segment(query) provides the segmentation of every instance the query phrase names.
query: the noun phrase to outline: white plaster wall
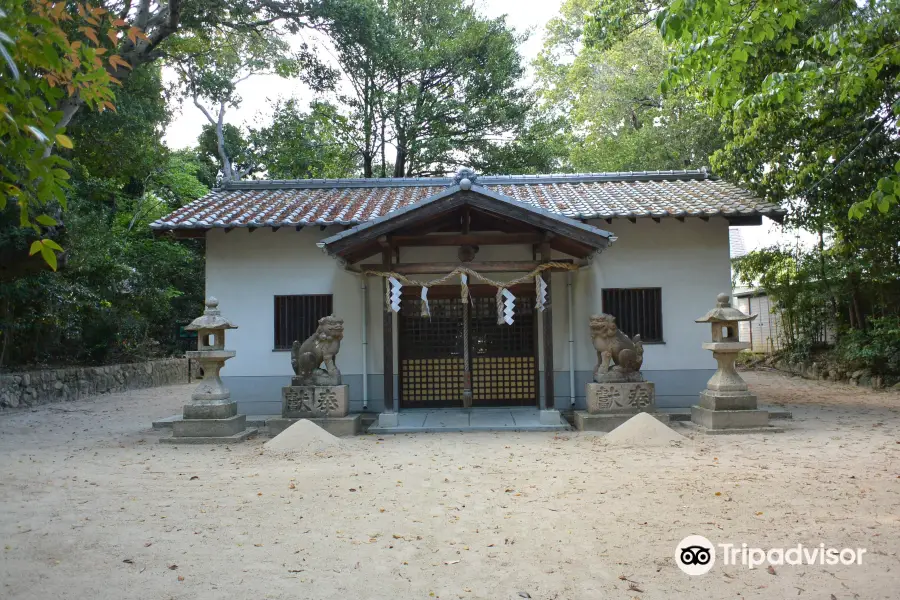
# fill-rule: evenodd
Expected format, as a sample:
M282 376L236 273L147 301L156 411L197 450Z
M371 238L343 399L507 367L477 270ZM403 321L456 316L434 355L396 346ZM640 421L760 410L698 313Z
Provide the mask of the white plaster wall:
M591 223L618 236L617 241L574 277L575 368L579 371L592 371L596 360L588 329L589 316L601 310L600 290L605 287L662 287L664 344L645 345L644 369L651 370L714 369L715 361L700 345L709 338L709 328L693 322L713 306L717 293L730 291L730 272L728 226L724 218L712 218L707 222L690 218L685 221L639 219L633 224L626 220L602 221ZM268 229L230 231L214 230L207 235L206 294L218 297L223 314L240 326L229 333L227 346L238 354L227 363L223 376L291 376L289 352L274 352L274 295L330 293L334 295L334 312L345 319L345 335L338 364L344 374L362 374L362 305L359 276L344 271L314 244L340 229L307 228L299 232L289 227L273 232ZM554 273L552 281L554 332L554 371L566 371L569 364L566 289L566 273ZM382 347L383 283L377 278L369 278L368 374L383 374ZM401 250L400 262L455 261L456 248L419 248ZM478 260L532 260L530 246L482 247ZM491 274L492 279L506 281L517 274ZM443 273L413 277L429 280ZM365 262L379 262L376 255Z
M637 219L636 224L625 220L597 221L592 224L615 234L619 238L586 268L575 274L573 286L575 297L574 321L576 370L592 370L596 363L596 354L591 344L588 325L590 315L601 311L601 289L609 288L661 287L664 344L645 344L643 370L714 369L716 365L710 352L702 349L700 345L710 337L709 327L693 322L715 305L717 294L731 290L728 225L724 218L711 218L708 222L690 218L682 222L672 219L662 219L659 224L649 219ZM567 312L564 302L558 299L554 304L554 370L568 369L568 353L564 352ZM565 285L565 274L554 274L553 285L555 299Z
M362 307L359 277L339 269L336 262L315 246L317 241L334 233L330 229L323 233L317 228L308 228L298 232L292 228L284 228L274 231L262 228L251 233L246 229L236 229L226 234L223 230L213 230L207 234L206 271L206 294L218 297L222 314L240 327L227 333L227 347L238 352L226 365L222 375L233 376L255 376L292 375L289 351L274 351L274 296L298 294L333 294L334 313L345 318L345 335L340 356L341 369L349 373L361 373L361 316ZM379 341L381 328L378 320Z

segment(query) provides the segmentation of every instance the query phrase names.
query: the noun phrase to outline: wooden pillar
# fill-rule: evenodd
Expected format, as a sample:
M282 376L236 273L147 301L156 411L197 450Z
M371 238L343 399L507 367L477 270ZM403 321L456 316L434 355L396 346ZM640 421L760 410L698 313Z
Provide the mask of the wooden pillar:
M553 299L551 285L551 270L541 272L546 284L547 298L545 309L542 313L543 325L543 347L544 395L541 399L540 410L552 409L554 405L553 337L552 316ZM540 247L540 254L541 262L545 263L551 261L551 253L549 241L544 241Z
M394 376L393 361L393 314L389 306L385 306L383 316L383 361L384 383L384 407L386 412L398 412L398 401L395 402L393 380ZM382 252L382 264L384 272L390 272L392 268L392 249L387 245ZM383 277L383 297L387 298L389 287L387 279Z

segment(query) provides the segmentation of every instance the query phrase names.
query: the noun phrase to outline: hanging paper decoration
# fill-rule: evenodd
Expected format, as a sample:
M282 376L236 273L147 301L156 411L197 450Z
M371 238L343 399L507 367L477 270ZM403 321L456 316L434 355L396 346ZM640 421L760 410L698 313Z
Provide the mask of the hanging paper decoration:
M504 307L504 322L508 325L513 325L513 316L515 304L515 295L506 289L503 289Z
M431 316L429 303L427 298L428 288L427 286L422 286L421 291L421 298L422 302L421 309L421 316L425 317L429 317Z
M542 276L540 275L536 275L536 302L538 310L542 312L546 309L547 291L547 285Z
M399 312L400 308L402 283L392 276L388 280L390 284L390 307L393 312Z

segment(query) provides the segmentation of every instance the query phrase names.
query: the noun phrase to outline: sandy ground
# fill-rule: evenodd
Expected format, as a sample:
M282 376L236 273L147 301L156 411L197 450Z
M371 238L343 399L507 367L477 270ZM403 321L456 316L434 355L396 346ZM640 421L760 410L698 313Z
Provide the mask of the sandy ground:
M600 436L584 434L433 434L354 438L335 451L296 459L274 458L262 452L262 439L234 447L170 446L156 443L162 433L148 429L152 419L177 412L190 387L161 388L0 415L0 597L7 599L243 598L252 599L480 599L857 598L899 598L900 578L900 394L805 381L772 373L746 375L763 402L787 405L796 416L784 435L696 437L686 425L677 429L692 438L674 448L605 447ZM701 534L715 542L771 548L803 545L866 548L862 566L782 566L774 572L717 564L706 576L690 577L675 567L674 545L688 534Z

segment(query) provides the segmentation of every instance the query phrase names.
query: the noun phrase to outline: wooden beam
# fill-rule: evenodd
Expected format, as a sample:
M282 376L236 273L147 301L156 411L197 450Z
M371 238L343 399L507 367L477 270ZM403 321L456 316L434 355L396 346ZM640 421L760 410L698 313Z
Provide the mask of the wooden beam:
M205 237L207 229L176 229L171 231L172 235L175 239L201 239Z
M733 226L758 225L762 225L762 215L739 215L735 216L730 216L726 217L729 224Z
M509 272L529 272L538 267L541 263L537 261L488 261L484 262L458 263L445 262L423 263L402 263L393 265L393 272L406 275L419 274L439 274L446 273L460 266L465 266L475 271L484 273ZM362 269L371 271L382 270L384 264L374 263L360 265ZM554 262L574 263L571 259L563 259Z
M393 368L393 313L388 306L384 306L383 319L383 373L384 407L386 412L396 412L399 408L395 402L393 381L394 377ZM392 250L388 247L382 250L382 263L380 267L386 272L390 272L392 268ZM382 299L387 297L389 284L386 277L382 281L383 290Z
M539 404L540 410L551 409L554 405L554 382L552 308L553 304L551 287L552 273L545 271L542 275L546 284L547 302L542 313L543 327L543 349L544 389L545 393ZM548 262L552 259L549 239L541 245L540 255L542 262Z
M532 233L516 233L512 234L498 233L475 233L473 234L442 234L417 236L413 235L405 236L394 236L393 243L397 246L411 246L422 247L475 245L480 246L526 244L538 244L544 239L540 234Z

